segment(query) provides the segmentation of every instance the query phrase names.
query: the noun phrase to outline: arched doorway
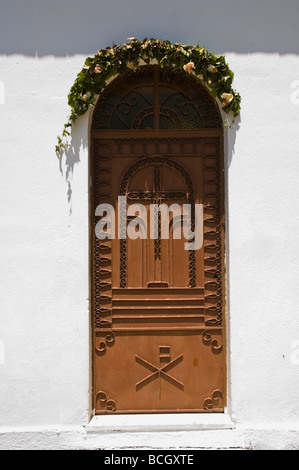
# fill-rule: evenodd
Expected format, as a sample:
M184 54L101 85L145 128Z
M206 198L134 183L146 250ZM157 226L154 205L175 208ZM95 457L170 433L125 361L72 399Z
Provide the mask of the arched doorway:
M157 66L144 66L115 79L100 96L93 115L91 134L92 149L91 166L92 302L94 335L93 386L94 406L96 414L172 412L223 412L225 404L225 349L223 339L224 313L224 256L223 145L222 120L217 106L204 86L196 79L183 72L161 69ZM186 206L190 207L189 220L191 231L195 231L195 205L203 205L203 244L195 250L186 247L180 226ZM96 235L96 228L100 218L96 209L104 203L115 208L115 236L100 240ZM136 225L135 204L142 205L144 214ZM161 204L174 210L164 213L157 209ZM150 231L153 218L156 222L155 236ZM163 228L168 227L168 237L163 236ZM165 214L169 217L165 226Z

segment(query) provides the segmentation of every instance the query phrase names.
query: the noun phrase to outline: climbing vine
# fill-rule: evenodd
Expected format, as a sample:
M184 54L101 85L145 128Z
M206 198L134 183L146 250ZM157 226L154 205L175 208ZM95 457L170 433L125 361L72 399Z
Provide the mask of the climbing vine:
M155 62L162 68L166 67L176 70L184 69L186 73L194 75L207 85L212 96L219 99L223 106L223 110L227 113L231 112L236 116L240 110L241 97L232 87L234 75L227 64L224 56L211 54L205 48L198 46L189 46L178 43L173 44L169 41L165 41L147 38L141 41L134 38L128 38L128 42L122 45L114 45L98 51L95 56L87 58L82 69L78 74L68 96L68 102L71 112L67 122L64 126L62 135L57 138L56 152L61 153L67 146L67 138L70 134L70 129L78 117L86 113L90 106L95 104L97 95L101 93L111 78L118 75L124 75L129 69L134 70L141 65L146 65Z

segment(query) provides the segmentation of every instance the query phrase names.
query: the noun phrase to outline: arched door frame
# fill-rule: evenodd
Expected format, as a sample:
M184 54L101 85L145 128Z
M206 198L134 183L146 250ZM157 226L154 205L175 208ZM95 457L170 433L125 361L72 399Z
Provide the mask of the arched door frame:
M223 176L221 176L221 212L224 216L227 215L225 209L225 182L224 178L225 174L225 170L224 149L226 145L227 134L227 130L222 128L217 131L214 129L201 129L173 131L174 130L155 130L143 131L143 138L148 137L156 137L176 135L188 135L188 137L195 137L208 138L217 135L219 138L221 148L220 153L221 159L220 166L223 171ZM222 250L222 274L223 278L222 287L223 311L223 343L225 346L226 351L227 349L227 338L226 333L227 329L226 312L226 297L227 299L225 267L226 265L225 236L225 219L223 218L221 222L222 226L221 244ZM92 157L92 142L93 138L106 138L109 136L118 137L120 138L124 136L124 131L120 130L106 131L108 130L90 130L89 134L91 143L90 154ZM215 102L223 122L226 116L222 110L219 100L217 99L213 101ZM131 138L136 138L140 136L140 130L130 130L125 132L129 132ZM228 392L227 377L225 377L226 388L225 392L226 396L225 406L227 406L227 396ZM91 129L94 113L90 113L89 118L89 128ZM227 355L225 355L225 370L227 376ZM115 77L109 81L111 83L118 77ZM100 99L102 95L97 98L97 104ZM213 342L212 338L207 338L207 340ZM211 399L213 402L213 397Z

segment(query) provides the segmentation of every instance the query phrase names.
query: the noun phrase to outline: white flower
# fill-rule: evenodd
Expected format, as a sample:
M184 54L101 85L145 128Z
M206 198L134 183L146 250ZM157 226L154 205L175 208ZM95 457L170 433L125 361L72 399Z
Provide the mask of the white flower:
M88 91L87 93L83 95L81 93L81 98L83 101L87 101L87 100L91 95L90 91L89 93Z
M188 73L191 74L192 72L195 68L195 66L193 62L189 62L188 64L184 65L183 69Z
M211 73L217 73L218 70L217 69L214 65L210 64L208 67L208 71Z
M145 49L148 45L149 43L150 45L151 41L150 39L146 39L146 40L142 46L141 45L142 49Z
M101 65L96 65L95 69L94 70L95 73L101 73L103 69L103 66Z
M126 64L127 68L128 68L134 71L136 70L136 67L131 62L127 62Z
M224 105L228 105L233 99L233 94L229 93L223 93L221 96L222 102Z

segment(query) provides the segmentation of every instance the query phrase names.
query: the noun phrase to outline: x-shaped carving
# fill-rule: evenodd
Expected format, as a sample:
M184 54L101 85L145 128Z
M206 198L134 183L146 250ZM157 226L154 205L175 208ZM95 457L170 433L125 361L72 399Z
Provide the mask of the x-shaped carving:
M184 384L167 373L183 360L183 355L178 356L177 358L167 363L167 364L160 368L152 364L145 359L141 358L137 355L135 355L135 359L139 364L143 366L147 369L151 371L151 374L146 377L140 381L136 385L136 391L140 390L140 389L148 384L154 380L159 379L163 379L162 378L171 384L177 387L183 391L184 389Z

